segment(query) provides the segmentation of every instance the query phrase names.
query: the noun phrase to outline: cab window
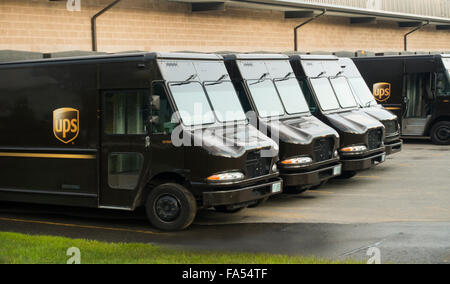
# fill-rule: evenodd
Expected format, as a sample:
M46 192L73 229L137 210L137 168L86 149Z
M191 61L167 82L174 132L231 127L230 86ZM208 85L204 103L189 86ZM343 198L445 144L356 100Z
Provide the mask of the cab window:
M162 82L158 82L153 84L152 88L151 109L151 132L154 134L165 134L172 133L174 128L176 124L171 121L173 113L167 94L164 84Z
M442 72L440 73L438 73L437 78L436 85L437 95L440 96L450 96L450 83L446 74Z
M104 130L106 134L115 135L141 135L146 134L146 120L148 119L149 107L146 99L148 96L148 91L144 90L135 90L127 91L120 90L116 91L107 91L105 94L105 109Z

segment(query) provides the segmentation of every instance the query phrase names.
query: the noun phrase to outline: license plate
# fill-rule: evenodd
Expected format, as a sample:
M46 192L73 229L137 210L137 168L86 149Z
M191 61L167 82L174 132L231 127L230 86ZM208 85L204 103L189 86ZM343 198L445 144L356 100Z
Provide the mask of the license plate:
M342 174L342 165L338 165L340 166L336 166L333 170L333 174L334 176L338 176Z
M382 163L386 161L386 154L383 154L381 158L381 161Z
M273 184L272 187L272 193L277 193L281 192L282 186L280 185L282 185L280 181L279 183Z

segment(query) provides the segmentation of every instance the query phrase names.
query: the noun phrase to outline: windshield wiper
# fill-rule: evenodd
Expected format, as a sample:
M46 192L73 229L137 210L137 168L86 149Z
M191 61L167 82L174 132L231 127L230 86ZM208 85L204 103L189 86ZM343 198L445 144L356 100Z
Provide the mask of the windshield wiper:
M206 85L208 86L215 85L222 83L223 81L224 80L230 76L227 74L225 74L221 76L217 81L205 84Z
M371 106L372 105L372 101L368 101L370 102L367 102L365 106L366 108Z
M317 77L318 78L319 78L326 74L328 72L324 71L320 73L319 73Z
M295 73L291 72L290 72L288 73L281 79L277 80L278 81L285 81L291 78L289 77Z
M271 74L268 73L264 73L256 82L249 84L252 85L258 84L262 82L263 82L265 78L269 75Z
M187 79L182 82L173 84L174 86L178 86L185 85L191 83L190 81L196 78L197 76L197 74L192 74L192 75L187 78Z
M332 78L337 78L338 77L344 73L344 71L340 71Z

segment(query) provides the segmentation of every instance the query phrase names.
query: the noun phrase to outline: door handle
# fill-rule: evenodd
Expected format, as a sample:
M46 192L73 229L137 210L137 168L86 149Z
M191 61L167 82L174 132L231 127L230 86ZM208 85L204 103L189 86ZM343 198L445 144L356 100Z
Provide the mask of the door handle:
M149 148L151 144L151 141L149 136L148 136L146 137L145 138L145 148Z

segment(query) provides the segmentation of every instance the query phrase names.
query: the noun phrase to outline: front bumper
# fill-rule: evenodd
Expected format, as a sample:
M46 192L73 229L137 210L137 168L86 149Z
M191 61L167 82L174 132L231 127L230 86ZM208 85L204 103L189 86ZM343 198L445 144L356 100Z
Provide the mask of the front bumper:
M402 151L403 141L400 139L398 139L391 142L385 142L386 154L387 155L391 155Z
M255 201L269 197L278 194L282 193L283 183L282 179L278 178L275 178L261 184L253 185L233 190L213 191L203 192L202 201L202 205L206 208L215 206L219 206L234 205L248 202ZM273 186L280 183L280 191L273 191Z
M386 157L386 153L384 151L362 158L355 158L349 159L341 158L341 160L343 167L343 171L359 171L369 169L376 165L380 164L384 162Z
M284 182L284 186L306 187L318 185L325 181L340 175L342 170L342 166L341 163L334 163L331 165L327 165L315 170L305 172L285 173L281 172L280 176Z

